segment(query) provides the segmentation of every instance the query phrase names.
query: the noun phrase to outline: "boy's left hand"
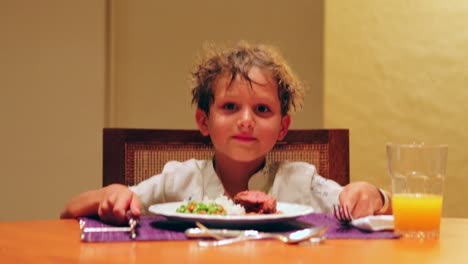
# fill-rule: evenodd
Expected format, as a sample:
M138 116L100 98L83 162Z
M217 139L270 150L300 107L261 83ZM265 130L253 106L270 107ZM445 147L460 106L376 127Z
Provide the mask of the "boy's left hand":
M348 207L353 217L354 218L358 218L373 215L383 207L383 201L379 189L375 186L369 183L365 182L354 182L345 186L341 192L339 196L339 200L340 204Z

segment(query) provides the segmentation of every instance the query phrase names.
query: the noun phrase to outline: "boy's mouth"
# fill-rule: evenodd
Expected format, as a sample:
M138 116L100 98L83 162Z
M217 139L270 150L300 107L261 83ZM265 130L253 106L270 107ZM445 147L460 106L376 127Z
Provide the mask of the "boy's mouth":
M237 135L233 136L233 140L234 139L241 141L248 142L255 141L256 139L255 137L247 135Z

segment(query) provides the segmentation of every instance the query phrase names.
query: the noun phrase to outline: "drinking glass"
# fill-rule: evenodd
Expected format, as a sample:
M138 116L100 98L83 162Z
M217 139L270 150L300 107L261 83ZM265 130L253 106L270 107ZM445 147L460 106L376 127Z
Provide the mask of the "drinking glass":
M429 238L439 238L440 224L442 211L444 182L446 175L446 166L448 149L448 145L427 145L423 143L401 144L388 143L387 146L388 170L392 184L392 202L395 232L401 234L403 237L424 239Z

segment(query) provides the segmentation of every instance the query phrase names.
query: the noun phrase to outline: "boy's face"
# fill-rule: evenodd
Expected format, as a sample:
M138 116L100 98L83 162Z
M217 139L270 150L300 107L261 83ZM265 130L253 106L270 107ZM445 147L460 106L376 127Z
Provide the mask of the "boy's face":
M278 88L269 74L266 74L254 67L249 71L249 77L252 81L250 86L249 82L238 75L231 83L228 75L218 78L214 85L214 101L210 108L208 115L200 109L197 109L196 118L198 126L202 134L210 137L214 147L216 156L223 156L238 161L246 162L261 159L272 149L277 140L283 139L289 127L290 119L289 115L282 116L280 102L278 95Z

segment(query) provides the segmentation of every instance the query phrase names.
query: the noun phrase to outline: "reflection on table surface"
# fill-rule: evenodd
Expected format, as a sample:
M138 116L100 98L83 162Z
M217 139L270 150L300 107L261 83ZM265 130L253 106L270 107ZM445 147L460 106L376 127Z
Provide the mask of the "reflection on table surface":
M318 245L297 246L284 244L278 241L269 240L248 242L213 248L203 248L198 246L196 241L166 241L134 242L96 243L81 243L80 238L79 222L75 220L49 220L4 222L0 222L0 262L5 263L39 263L43 262L54 263L96 262L111 263L211 263L237 263L241 262L278 263L301 263L310 261L336 263L348 261L366 263L468 263L468 251L465 244L468 240L468 219L444 218L442 222L440 239L423 241L403 239L372 239L360 240L348 239L334 240L330 239Z

